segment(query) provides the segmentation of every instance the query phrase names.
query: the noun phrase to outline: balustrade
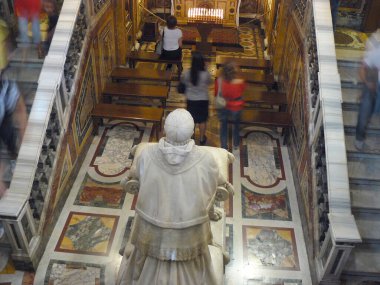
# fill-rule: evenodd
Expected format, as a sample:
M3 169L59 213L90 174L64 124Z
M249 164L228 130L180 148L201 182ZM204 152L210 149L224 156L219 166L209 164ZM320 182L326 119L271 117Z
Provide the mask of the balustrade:
M317 48L316 39L315 29L314 18L312 18L312 22L309 28L309 33L307 39L308 53L309 85L311 97L311 102L312 108L315 108L319 95L319 82L318 78L319 68Z
M83 44L86 33L88 27L85 14L85 7L83 2L80 7L79 12L77 16L73 33L70 42L64 67L64 73L66 89L69 94L71 92L74 81Z

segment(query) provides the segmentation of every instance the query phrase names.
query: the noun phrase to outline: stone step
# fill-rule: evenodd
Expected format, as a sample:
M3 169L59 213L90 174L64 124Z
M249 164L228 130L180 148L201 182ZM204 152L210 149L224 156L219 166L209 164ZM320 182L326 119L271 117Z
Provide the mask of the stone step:
M380 245L372 244L360 244L355 247L352 251L350 255L347 263L343 271L343 277L345 278L359 276L371 277L372 280L380 280Z
M343 116L344 126L347 131L351 131L351 132L355 131L356 125L357 123L358 111L354 110L343 110ZM367 128L367 133L370 134L379 134L380 136L380 121L379 121L372 119L368 125Z
M356 68L360 67L361 63L361 59L360 61L354 60L356 61L350 60L344 60L338 59L337 62L338 66L341 67L352 67Z
M359 67L345 66L338 66L338 70L342 82L347 83L357 84L362 82L360 78L359 77Z
M43 63L45 59L39 59L38 56L37 49L34 47L27 47L23 48L21 47L17 47L14 51L10 53L9 60L9 66L14 67L25 67L42 68Z
M359 102L359 97L362 92L362 89L360 88L343 88L342 86L342 90L343 108L348 109L346 108L352 109L353 107L358 108L360 101Z
M353 212L358 213L380 213L380 187L375 185L366 185L350 184L351 201L352 207ZM378 217L378 218L380 222L380 217Z
M356 213L358 212L354 213L355 218L363 243L380 244L380 212L378 213ZM378 195L380 198L380 191ZM378 202L380 199L377 199Z
M349 178L351 183L360 184L380 185L380 159L377 157L368 157L364 158L351 158L348 162L348 172Z
M16 81L19 85L23 84L28 85L34 85L34 86L38 84L38 81L41 70L41 68L32 68L18 67L12 66L14 67L9 67L6 71L7 76L11 79Z
M346 146L347 156L348 159L355 158L368 158L370 157L379 156L380 159L380 136L372 135L367 135L365 141L364 147L362 150L358 150L354 145L355 141L355 133L346 133L345 136L345 142Z

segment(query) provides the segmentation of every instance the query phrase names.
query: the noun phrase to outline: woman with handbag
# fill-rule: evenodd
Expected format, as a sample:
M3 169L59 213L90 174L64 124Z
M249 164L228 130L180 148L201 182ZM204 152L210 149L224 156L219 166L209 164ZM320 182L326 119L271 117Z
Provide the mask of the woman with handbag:
M162 52L160 58L163 59L170 59L177 60L182 58L182 31L176 27L177 23L176 17L171 15L167 19L167 25L160 34L160 41L162 41ZM167 70L171 68L173 64L168 64L166 68Z
M187 109L192 116L195 124L198 124L200 136L200 145L205 145L207 141L206 132L206 125L208 118L209 113L208 110L209 104L208 87L211 82L211 77L210 73L206 70L204 59L200 52L194 52L192 55L192 59L191 68L182 74L181 79L180 85L185 86L184 90L178 90L183 91L187 99Z
M237 78L237 65L233 62L227 62L222 69L221 74L215 82L215 97L223 97L225 100L225 104L224 108L218 108L218 115L220 122L220 140L222 148L227 149L228 125L228 121L232 121L234 125L233 134L233 143L234 149L238 148L240 144L239 130L241 113L244 106L244 102L242 98L242 95L246 87L246 84L243 79ZM217 104L221 100L215 99Z

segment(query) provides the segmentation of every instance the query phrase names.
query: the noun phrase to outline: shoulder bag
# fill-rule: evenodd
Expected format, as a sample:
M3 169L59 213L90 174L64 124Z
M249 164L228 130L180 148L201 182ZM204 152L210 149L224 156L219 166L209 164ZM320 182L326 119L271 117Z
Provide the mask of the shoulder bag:
M155 46L155 52L156 54L161 55L162 53L163 48L164 34L164 29L165 29L164 27L161 40L157 41L156 45Z
M222 79L220 78L218 78L218 90L217 95L215 99L215 108L217 109L221 109L225 108L226 104L226 100L225 99L222 95Z

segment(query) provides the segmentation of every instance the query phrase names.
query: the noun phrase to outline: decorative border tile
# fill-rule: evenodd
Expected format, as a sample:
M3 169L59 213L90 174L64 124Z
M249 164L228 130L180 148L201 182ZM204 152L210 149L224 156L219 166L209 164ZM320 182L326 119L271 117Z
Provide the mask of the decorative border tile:
M105 285L105 265L101 265L97 264L73 262L69 261L57 260L52 259L49 263L46 273L44 281L44 285L53 285L56 281L60 281L59 284L88 284L101 285ZM90 268L99 270L99 277L95 276L93 271L88 275L86 277L90 276L95 277L91 280L72 280L70 277L74 277L70 274L68 279L64 280L57 280L57 278L51 279L52 274L63 274L63 270L66 273L71 270L73 271L82 270L84 271ZM66 265L66 267L62 269L57 269L58 272L54 272L54 266L59 266L62 265ZM76 278L78 275L76 272L75 276Z
M278 193L272 194L261 194L247 188L243 185L241 185L241 193L242 205L241 209L243 218L255 219L274 220L278 220L291 221L292 217L289 199L288 192L287 188Z
M119 218L119 216L99 214L88 213L80 212L70 212L60 237L55 248L55 251L62 252L66 252L78 254L83 254L96 255L107 256L111 248ZM70 230L70 226L74 227L76 225L88 218L90 219L94 217L101 219L105 219L105 221L100 221L104 229L109 229L107 239L103 240L94 245L97 245L101 242L107 242L105 250L98 249L96 252L93 247L88 250L76 250L75 248L62 244L65 242L71 243L73 241L65 234ZM75 234L82 234L86 226L89 227L88 223L89 224L96 222L96 221L92 219L86 224L81 225L78 229L73 229L75 232ZM98 224L91 224L97 227L97 231L100 229ZM94 235L92 234L89 238L94 239ZM103 223L107 223L110 225L108 227Z
M120 122L108 127L106 127L103 133L96 150L89 166L94 168L96 173L104 177L116 177L121 175L127 171L131 167L126 166L123 170L118 173L110 175L108 174L103 173L99 170L99 166L95 163L96 158L101 156L106 145L108 140L107 133L111 130L118 126L125 125L132 125L140 134L139 138L134 140L133 145L135 145L139 144L142 140L143 134L144 134L144 130L140 130L138 125L135 124L131 122ZM131 161L134 159L130 156Z
M254 268L266 268L282 270L300 270L299 263L298 254L294 232L294 229L290 228L269 227L253 226L243 226L242 230L243 232L243 250L244 262ZM282 265L265 265L264 262L274 262L273 259L279 254L281 249L283 254L286 250L290 251L290 254L286 255L284 259L279 262L287 261L294 264L290 266ZM257 245L261 246L263 251L258 252L262 256L258 256L249 253L249 240L257 241ZM256 263L251 259L253 258L257 259ZM257 237L261 234L264 234L264 236ZM252 230L252 234L248 232ZM290 248L286 248L286 246L290 246ZM268 238L266 240L265 234ZM267 241L267 244L263 244Z
M278 139L274 137L268 132L256 130L252 130L247 132L242 138L240 149L240 167L241 177L245 178L248 182L257 187L262 188L271 188L279 184L281 180L285 180L285 173L284 169L280 143ZM246 141L247 137L253 133L259 133L267 135L271 139L273 148L273 159L277 169L280 171L280 175L276 178L275 182L269 185L261 185L253 181L249 175L245 173L245 168L249 167L248 162L248 153Z
M104 183L94 180L87 174L86 174L84 178L73 205L88 206L93 207L112 208L121 209L124 203L126 196L126 191L121 186L119 182L113 183Z

